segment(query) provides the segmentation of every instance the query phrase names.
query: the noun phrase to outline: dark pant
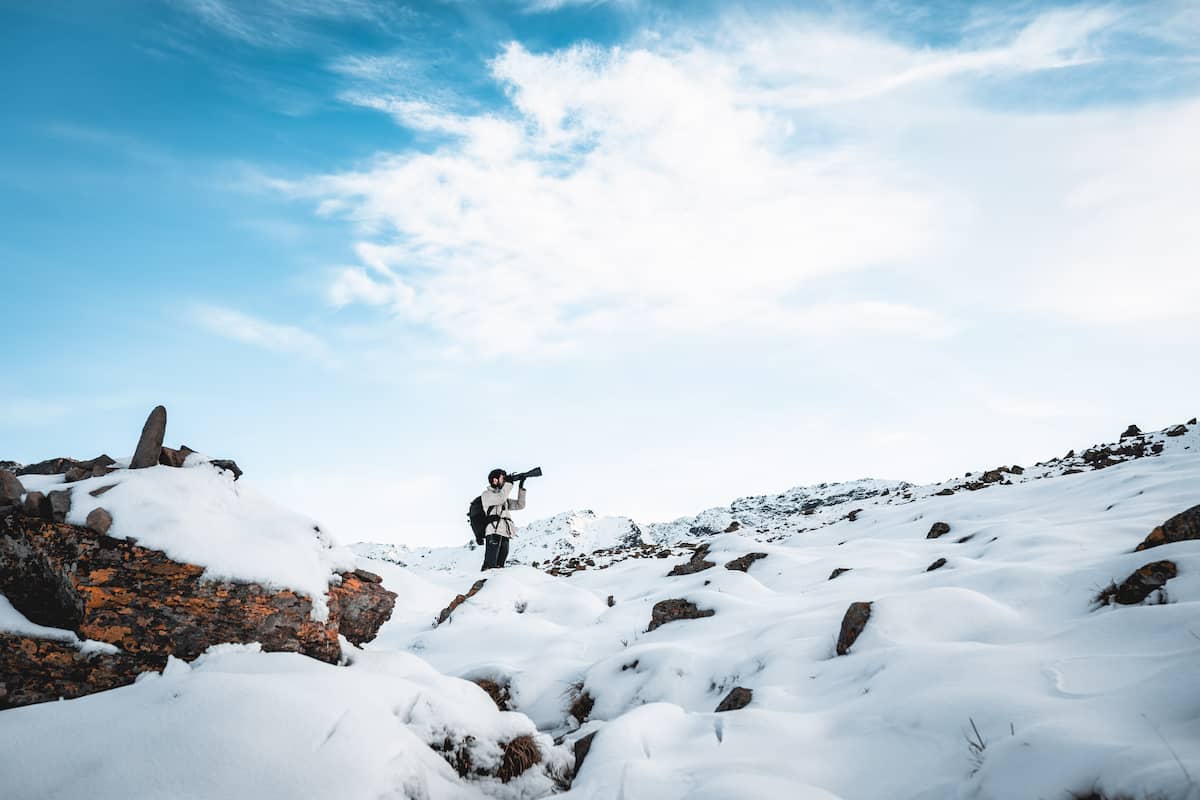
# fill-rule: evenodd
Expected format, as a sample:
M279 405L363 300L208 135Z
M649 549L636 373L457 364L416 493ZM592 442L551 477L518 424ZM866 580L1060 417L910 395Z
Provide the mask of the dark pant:
M486 535L485 554L482 570L504 567L508 555L509 545L509 538L496 534Z

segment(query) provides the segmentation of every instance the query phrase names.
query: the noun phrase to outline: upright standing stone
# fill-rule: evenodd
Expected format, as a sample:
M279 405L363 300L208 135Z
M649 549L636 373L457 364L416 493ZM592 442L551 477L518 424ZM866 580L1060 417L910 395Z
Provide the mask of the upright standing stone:
M164 440L167 417L165 407L159 405L154 408L147 419L130 465L130 469L136 469L154 466L158 464Z

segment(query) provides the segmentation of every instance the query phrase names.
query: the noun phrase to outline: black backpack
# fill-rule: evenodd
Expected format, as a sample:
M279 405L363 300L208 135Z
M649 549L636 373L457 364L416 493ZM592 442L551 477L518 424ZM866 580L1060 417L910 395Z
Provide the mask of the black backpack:
M487 526L501 519L498 514L488 515L483 508L481 496L476 496L468 507L468 520L476 541L480 545L484 544Z

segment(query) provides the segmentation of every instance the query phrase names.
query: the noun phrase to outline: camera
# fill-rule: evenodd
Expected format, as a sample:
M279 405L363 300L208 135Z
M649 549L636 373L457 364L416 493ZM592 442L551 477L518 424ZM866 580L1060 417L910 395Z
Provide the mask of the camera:
M511 482L518 482L527 478L537 477L541 477L543 474L541 467L536 467L525 472L519 473L509 473L506 478Z

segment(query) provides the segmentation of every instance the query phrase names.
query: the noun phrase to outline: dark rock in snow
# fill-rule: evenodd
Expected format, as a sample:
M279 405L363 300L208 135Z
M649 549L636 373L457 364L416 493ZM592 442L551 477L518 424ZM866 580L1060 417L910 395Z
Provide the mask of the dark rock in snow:
M947 562L946 558L939 558L928 567L925 571L928 572L936 570L944 566Z
M935 539L951 531L951 526L947 523L939 521L934 523L927 534L927 539Z
M1168 580L1177 576L1177 568L1174 562L1165 560L1147 564L1137 569L1119 585L1112 585L1101 592L1096 599L1097 603L1102 606L1115 602L1124 605L1134 605L1142 602L1154 592L1161 589Z
M949 496L955 493L953 489L947 487L935 493L935 496Z
M688 575L696 573L716 566L715 562L707 561L706 558L709 548L709 544L702 544L697 547L689 561L682 564L677 565L668 573L668 577Z
M851 571L851 568L835 568L831 573L828 580L832 580L849 571Z
M766 558L768 554L760 552L751 552L730 561L725 564L725 568L729 570L747 572L751 564L758 560Z
M167 420L167 414L164 406L159 405L154 408L147 418L130 464L130 469L148 468L157 465L162 448Z
M449 620L454 610L467 600L479 592L486 583L488 579L484 578L475 582L469 591L465 594L460 594L455 597L448 606L441 611L435 623L435 627Z
M675 621L699 619L715 615L715 610L701 610L693 603L684 599L668 599L656 603L652 610L652 618L646 632L651 632L662 625Z
M844 615L836 647L837 655L842 656L847 654L864 629L871 615L872 603L868 602L855 602L851 604Z
M228 459L214 459L209 462L220 469L234 473L233 474L235 482L243 475L243 471L239 468L235 461Z
M1196 505L1172 517L1152 530L1140 544L1135 548L1135 552L1179 541L1200 539L1200 505Z
M1139 436L1143 433L1136 424L1130 424L1127 428L1121 435L1119 438L1122 439Z
M751 702L753 694L751 689L740 687L734 687L716 708L714 712L723 712L743 709Z
M733 520L727 527L724 531L726 533L736 532L741 526L737 520Z
M100 534L107 534L113 522L111 514L106 510L102 508L97 508L88 513L86 520L86 527L93 532Z
M575 741L574 746L575 765L574 768L575 774L577 777L589 752L593 741L596 735L594 731Z
M1186 434L1188 428L1184 425L1177 425L1165 431L1165 435L1169 437L1177 437Z

